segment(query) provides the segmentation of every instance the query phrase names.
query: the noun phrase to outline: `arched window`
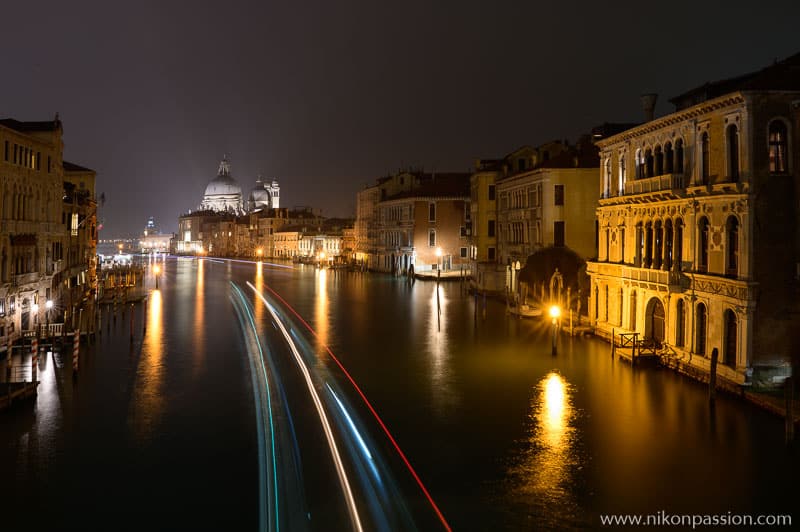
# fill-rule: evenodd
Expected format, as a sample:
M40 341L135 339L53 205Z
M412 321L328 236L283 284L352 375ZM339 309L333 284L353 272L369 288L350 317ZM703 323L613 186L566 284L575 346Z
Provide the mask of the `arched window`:
M624 191L626 180L626 168L625 155L620 156L619 163L618 191L617 191L619 196L624 195Z
M654 160L652 152L649 147L645 152L645 177L649 178L654 176Z
M675 327L676 327L675 345L681 348L684 344L685 310L685 305L684 300L681 298L677 300L676 307Z
M734 277L738 276L739 226L738 220L734 216L730 216L727 221L726 226L727 241L726 258L726 275Z
M653 239L653 255L652 266L657 269L661 267L663 252L663 230L661 221L657 220L654 224Z
M664 153L665 173L670 174L674 172L674 156L671 142L667 142L664 147Z
M611 171L611 159L606 157L604 164L603 192L603 198L608 198L610 195Z
M653 226L651 222L647 222L645 229L645 239L644 260L643 267L647 268L651 267L653 260Z
M696 324L695 328L696 334L696 353L704 355L706 351L706 340L707 318L706 306L702 303L699 303L696 308Z
M709 244L709 223L707 218L702 217L698 224L698 243L697 266L698 271L703 272L708 272Z
M634 265L637 267L643 267L644 263L645 239L644 228L642 222L638 222L636 226L635 231L635 248Z
M709 183L710 168L709 147L709 137L707 132L704 132L701 137L701 168L700 180L701 184L705 185Z
M684 162L684 148L682 139L677 139L675 143L675 167L674 171L681 174L685 173Z
M643 178L644 174L644 158L642 155L641 149L637 149L635 153L635 163L636 167L635 170L635 179L639 179Z
M664 258L663 269L670 270L672 266L673 262L673 227L671 219L666 219L664 225L664 233L663 237L664 247Z
M674 227L675 235L674 240L675 240L673 253L674 257L673 262L675 270L680 272L682 269L682 261L683 239L683 223L681 219L676 219Z
M664 174L664 157L661 146L657 146L654 151L655 155L655 170L654 174L659 176Z
M722 363L730 367L736 367L737 348L738 322L736 315L731 309L727 309L724 313L724 337L723 358Z
M731 182L738 182L739 178L739 135L737 126L732 124L727 127L726 133L728 154L728 177Z
M769 126L768 140L769 154L769 168L771 173L784 173L788 171L787 157L788 153L788 138L786 125L780 120L773 120Z

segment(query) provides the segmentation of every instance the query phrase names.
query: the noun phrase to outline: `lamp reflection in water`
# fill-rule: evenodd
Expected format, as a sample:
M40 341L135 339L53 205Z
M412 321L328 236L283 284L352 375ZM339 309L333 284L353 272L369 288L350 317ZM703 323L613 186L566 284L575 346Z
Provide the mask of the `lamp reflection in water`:
M160 291L156 290L151 293L148 301L147 328L141 350L134 388L134 399L131 403L131 411L132 429L137 439L144 443L157 433L158 425L164 409L164 384L165 376L163 335L162 296Z
M204 284L204 260L196 260L197 268L197 279L195 293L194 311L193 332L193 342L195 346L193 353L194 358L193 363L193 374L196 376L203 367L206 344L204 333L205 329L204 322L205 309L204 308L204 299L205 295Z
M430 370L430 379L432 386L434 406L437 410L437 414L444 416L457 401L451 383L451 374L449 363L450 340L448 326L447 300L443 285L435 284L431 293L429 305L428 332L426 339Z
M330 344L329 331L330 326L329 319L329 304L327 290L327 270L322 268L315 271L316 284L315 285L315 322L314 327L321 342L317 352L322 356L326 356L326 350L321 346Z
M531 512L543 515L551 515L553 506L564 510L563 515L576 515L578 507L571 494L575 491L570 485L573 481L572 473L580 459L575 440L577 435L574 426L574 414L571 402L571 388L562 376L555 372L550 372L535 387L535 394L532 400L531 426L529 428L529 438L519 456L509 471L514 494L521 499L519 503L527 505L540 505L551 510L540 512Z

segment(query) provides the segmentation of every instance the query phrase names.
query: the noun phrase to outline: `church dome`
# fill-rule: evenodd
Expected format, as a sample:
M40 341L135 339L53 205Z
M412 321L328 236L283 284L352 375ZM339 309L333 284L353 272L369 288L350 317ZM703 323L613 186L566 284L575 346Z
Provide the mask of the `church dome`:
M221 212L240 212L242 209L242 190L239 184L230 174L230 164L226 156L224 157L220 164L217 176L207 185L201 207L205 209Z
M241 188L237 181L229 175L219 175L211 181L207 186L205 192L205 196L226 195L241 195Z

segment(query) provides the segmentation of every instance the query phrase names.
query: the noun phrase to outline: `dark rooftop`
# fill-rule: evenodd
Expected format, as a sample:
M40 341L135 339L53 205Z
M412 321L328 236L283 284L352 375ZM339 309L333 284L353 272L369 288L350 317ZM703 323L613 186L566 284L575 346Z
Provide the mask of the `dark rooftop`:
M63 167L65 171L72 172L94 172L94 170L89 169L73 163L67 161L63 161Z
M676 112L714 98L736 91L781 90L800 91L800 52L786 59L774 63L760 70L735 77L706 83L668 100L676 106Z
M55 131L61 126L61 122L57 119L49 121L33 121L23 122L9 118L0 119L0 125L7 127L16 131L25 133L29 132L50 131Z

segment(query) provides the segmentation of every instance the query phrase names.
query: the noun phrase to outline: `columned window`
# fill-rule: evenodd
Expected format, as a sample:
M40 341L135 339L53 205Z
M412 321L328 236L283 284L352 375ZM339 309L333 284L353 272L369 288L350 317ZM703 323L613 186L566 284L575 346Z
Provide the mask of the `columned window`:
M788 138L786 125L780 120L773 120L769 126L768 140L769 154L769 168L771 173L784 173L788 171L787 157L788 151Z
M640 179L644 177L644 158L640 149L637 149L635 155L635 163L636 167L635 170L635 179Z
M644 262L643 267L649 268L652 264L653 250L653 227L651 222L647 222L645 230L645 245Z
M675 143L675 167L674 171L681 174L685 173L684 162L684 148L682 139L677 139Z
M673 262L676 271L682 271L683 232L683 221L676 218L674 232L674 247L673 251L674 255L674 262Z
M624 195L624 190L626 179L626 168L625 164L626 164L624 155L619 158L619 166L618 189L618 195L620 196Z
M645 177L654 177L654 161L652 151L648 148L645 152Z
M660 268L662 262L663 242L663 238L662 225L660 220L655 222L654 227L654 241L653 260L652 264L654 268Z
M655 175L664 175L664 157L661 146L657 146L654 151L655 153Z

